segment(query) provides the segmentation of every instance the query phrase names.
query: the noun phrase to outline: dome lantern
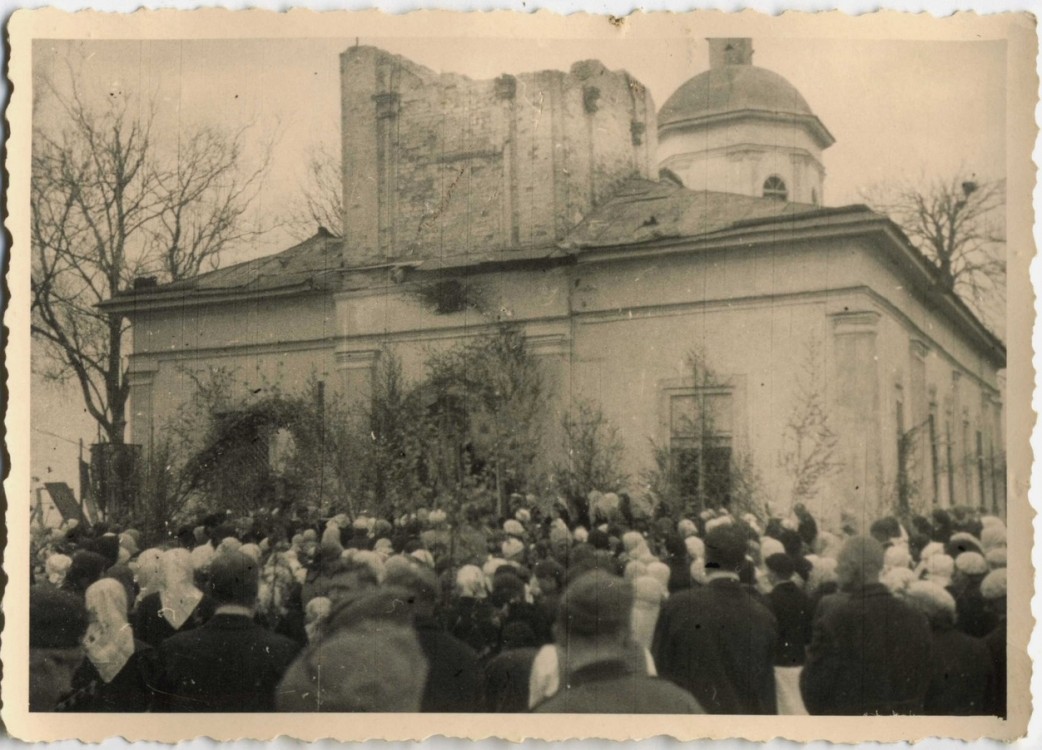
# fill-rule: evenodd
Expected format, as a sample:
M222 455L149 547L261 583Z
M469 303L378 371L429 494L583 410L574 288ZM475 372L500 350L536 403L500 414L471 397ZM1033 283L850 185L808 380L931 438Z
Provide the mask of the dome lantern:
M824 174L821 152L835 141L799 92L784 77L752 64L753 50L752 39L742 38L709 39L710 69L688 80L665 102L658 114L660 170L669 170L690 189L728 192L815 204L822 203Z

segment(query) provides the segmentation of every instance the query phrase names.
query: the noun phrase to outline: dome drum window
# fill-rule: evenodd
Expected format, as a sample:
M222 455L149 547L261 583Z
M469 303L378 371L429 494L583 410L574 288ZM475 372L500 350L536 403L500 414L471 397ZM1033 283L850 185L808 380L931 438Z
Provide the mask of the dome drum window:
M772 175L767 178L763 184L763 197L768 198L772 198L783 201L788 201L788 191L785 182L778 175Z

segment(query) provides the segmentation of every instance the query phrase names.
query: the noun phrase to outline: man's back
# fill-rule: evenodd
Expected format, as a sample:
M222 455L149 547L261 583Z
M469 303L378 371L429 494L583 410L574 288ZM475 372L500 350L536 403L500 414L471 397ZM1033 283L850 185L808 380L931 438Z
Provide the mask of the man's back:
M663 606L656 629L653 651L658 672L692 694L709 714L771 714L777 712L773 668L777 628L775 618L767 608L753 599L736 579L717 579L704 586L676 593Z
M700 714L704 712L698 702L691 694L668 681L634 671L622 660L609 660L588 665L573 672L567 687L534 708L535 713L619 713L642 714Z
M776 654L776 665L786 667L794 667L802 665L805 660L805 649L811 639L811 616L809 599L793 582L788 581L775 586L768 596L768 601L777 621L779 631L778 648Z
M269 632L244 615L215 614L206 624L195 630L172 637L162 644L160 654L165 674L164 690L168 694L166 710L196 712L274 712L274 694L277 684L299 650L299 645L290 639Z
M801 690L806 707L811 714L851 715L921 713L931 673L931 636L926 619L908 605L892 596L883 584L871 583L834 600L826 612L815 617L814 632L801 679Z

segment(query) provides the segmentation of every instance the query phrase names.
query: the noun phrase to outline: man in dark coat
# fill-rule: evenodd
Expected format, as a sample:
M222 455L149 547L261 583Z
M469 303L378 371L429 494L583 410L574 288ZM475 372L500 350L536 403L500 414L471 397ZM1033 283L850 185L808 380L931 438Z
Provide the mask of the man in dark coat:
M778 623L778 643L775 655L775 664L780 667L799 667L805 662L805 649L811 638L811 612L809 599L793 580L796 570L791 557L783 553L776 553L769 556L765 562L772 585L767 601Z
M165 710L193 712L270 712L275 710L275 689L299 650L299 645L290 639L270 632L253 621L260 574L257 562L238 551L222 553L211 562L211 594L218 605L214 614L204 625L191 631L172 636L161 644L160 657L164 674L163 689L166 699Z
M778 625L772 613L746 590L739 581L738 570L745 560L746 536L733 525L715 527L705 537L707 585L679 592L668 599L660 613L653 642L653 653L658 672L692 694L709 714L775 714L777 709L773 668Z
M535 707L535 713L704 714L696 698L668 680L648 676L643 670L634 671L626 656L630 640L630 620L634 597L631 583L603 570L594 570L581 575L569 584L561 600L560 616L555 626L555 637L560 648L567 648L571 671L557 693Z
M421 703L421 712L477 712L483 709L483 674L475 651L467 645L447 632L435 616L439 587L435 573L421 564L417 563L387 571L385 587L399 587L411 593L409 604L419 644L428 661L429 669Z
M808 712L812 714L847 715L922 713L931 673L931 636L926 618L892 595L879 581L884 555L882 544L869 537L852 537L844 546L839 556L837 574L844 593L827 597L820 605L825 611L814 619L814 632L801 678L801 693ZM834 597L833 606L824 606Z

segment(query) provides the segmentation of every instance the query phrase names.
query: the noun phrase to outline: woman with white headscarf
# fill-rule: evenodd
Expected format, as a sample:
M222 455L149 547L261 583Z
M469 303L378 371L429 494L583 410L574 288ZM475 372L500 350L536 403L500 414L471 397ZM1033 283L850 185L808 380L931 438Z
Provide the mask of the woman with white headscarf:
M85 603L89 618L89 625L83 640L85 658L72 678L73 694L59 706L62 711L89 712L144 712L152 708L159 672L159 666L155 650L145 643L136 639L127 618L127 598L124 586L116 579L104 578L89 586L85 593Z
M150 595L159 591L162 579L161 570L161 562L163 550L156 548L149 548L140 553L137 559L129 564L134 576L134 580L138 588L138 593L132 609L136 609L140 602Z
M214 612L215 605L212 599L197 588L194 582L194 568L190 551L180 548L165 551L160 559L161 579L160 590L144 598L140 603L135 614L134 629L137 637L156 648L165 640L174 634L191 630L206 622Z

